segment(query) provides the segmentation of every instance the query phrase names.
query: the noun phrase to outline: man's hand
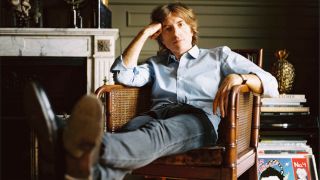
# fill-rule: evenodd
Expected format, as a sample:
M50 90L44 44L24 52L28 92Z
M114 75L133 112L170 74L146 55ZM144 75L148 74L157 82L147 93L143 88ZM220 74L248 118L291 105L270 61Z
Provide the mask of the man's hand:
M151 23L142 30L143 34L144 34L151 39L155 39L160 35L162 31L162 27L161 23Z
M128 67L133 67L137 65L139 55L141 51L143 46L148 38L154 39L158 37L161 33L162 26L161 23L151 23L142 29L137 35L131 42L125 50L122 55L124 62L125 66Z
M227 115L228 99L229 93L231 89L234 85L238 85L242 84L242 79L239 75L235 74L229 74L223 81L219 88L214 100L213 105L213 113L216 114L217 112L217 108L219 107L221 115L221 117L225 117L226 113Z

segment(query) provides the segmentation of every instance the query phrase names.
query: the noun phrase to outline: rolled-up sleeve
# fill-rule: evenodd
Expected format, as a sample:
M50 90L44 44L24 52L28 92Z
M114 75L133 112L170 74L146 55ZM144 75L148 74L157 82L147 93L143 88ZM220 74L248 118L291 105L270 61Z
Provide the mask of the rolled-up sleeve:
M222 68L224 72L225 75L233 73L247 74L251 73L257 75L260 79L262 83L263 89L263 95L267 97L275 97L279 95L278 88L278 84L276 78L273 76L268 72L264 70L251 61L235 52L231 51L231 49L227 47L222 47L222 49L221 54L220 54L225 61Z
M277 97L279 95L278 88L278 84L276 78L269 73L265 71L264 72L258 71L254 72L249 72L256 74L260 79L262 83L263 89L263 95L266 97Z
M111 71L114 75L114 81L117 83L122 84L128 86L139 87L143 86L149 82L151 81L150 70L149 64L145 63L141 65L130 68L126 67L123 62L122 56L119 56L115 61L111 67Z

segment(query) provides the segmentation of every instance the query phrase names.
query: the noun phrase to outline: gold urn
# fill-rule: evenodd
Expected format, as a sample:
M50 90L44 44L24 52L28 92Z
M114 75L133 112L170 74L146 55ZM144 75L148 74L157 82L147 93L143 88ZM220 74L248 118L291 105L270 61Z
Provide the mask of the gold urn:
M275 76L278 82L279 87L278 88L280 94L289 93L292 91L295 77L295 69L293 65L287 61L287 58L289 54L289 52L288 52L284 49L285 50L280 50L275 53L275 57L277 58L277 61L273 64L271 73Z

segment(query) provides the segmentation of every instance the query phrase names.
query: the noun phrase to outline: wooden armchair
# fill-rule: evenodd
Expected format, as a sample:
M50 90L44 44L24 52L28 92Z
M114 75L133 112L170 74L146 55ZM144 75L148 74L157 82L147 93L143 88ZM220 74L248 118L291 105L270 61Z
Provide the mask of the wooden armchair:
M259 127L260 121L260 97L253 94L246 85L233 86L229 96L228 111L227 117L221 121L219 128L219 136L218 145L214 147L204 148L194 150L181 154L159 158L152 163L133 172L135 174L143 175L147 177L163 177L193 179L218 179L223 180L232 179L236 179L247 170L249 170L250 179L257 179L256 170L256 165L257 157L256 150L258 142ZM106 130L110 132L115 132L123 125L139 113L149 110L150 106L150 88L138 88L126 87L119 85L104 85L96 90L96 94L104 101L106 112ZM262 49L257 50L234 50L251 59L260 66L262 65Z

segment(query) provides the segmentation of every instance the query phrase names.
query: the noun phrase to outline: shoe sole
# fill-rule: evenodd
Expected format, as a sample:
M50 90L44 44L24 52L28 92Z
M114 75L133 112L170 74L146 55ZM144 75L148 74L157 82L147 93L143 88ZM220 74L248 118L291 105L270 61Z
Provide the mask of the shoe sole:
M34 82L32 82L27 84L26 88L24 90L24 107L28 122L32 130L34 130L36 134L39 146L39 163L40 177L57 177L56 161L57 163L56 155L57 135L58 128L55 120L55 116L53 112L49 101L45 92L40 85Z
M46 94L42 88L36 83L32 82L27 85L25 90L24 101L24 107L26 114L28 118L28 122L35 131L38 137L39 143L45 145L43 146L48 147L47 151L53 150L57 136L57 125L55 122L55 116L53 112L49 101Z
M103 131L103 117L102 104L100 100L96 96L92 95L86 95L81 98L76 104L73 109L70 117L67 122L66 126L63 133L63 140L64 146L67 152L72 156L76 158L80 158L85 152L93 151L94 148L100 145L102 139Z

